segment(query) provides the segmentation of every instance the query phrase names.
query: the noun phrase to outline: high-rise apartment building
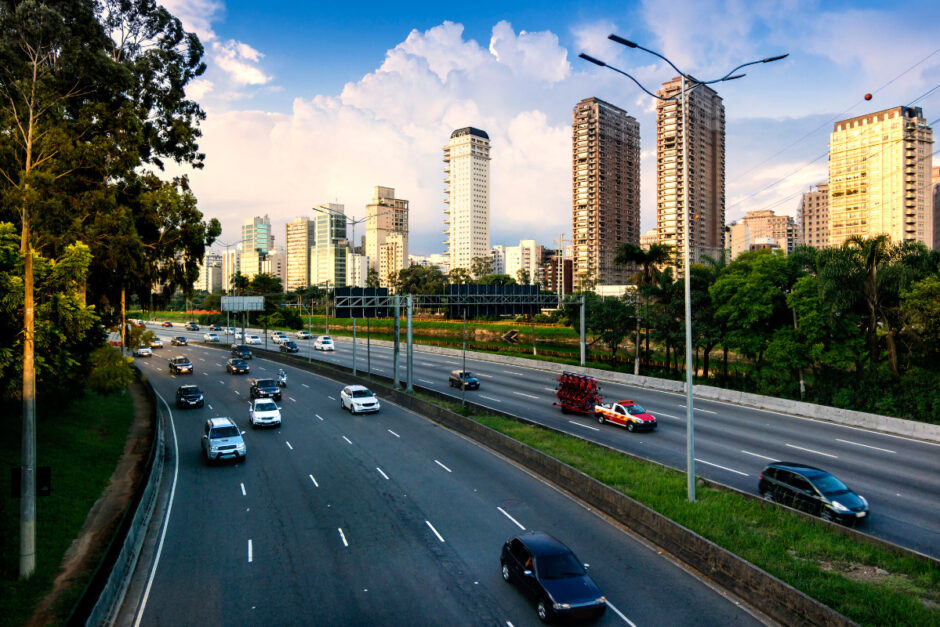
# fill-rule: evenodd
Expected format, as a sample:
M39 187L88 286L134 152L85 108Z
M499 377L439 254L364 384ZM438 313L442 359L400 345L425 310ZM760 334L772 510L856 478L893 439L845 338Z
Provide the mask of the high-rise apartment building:
M506 274L506 246L502 245L494 245L490 252L493 260L491 268L492 274Z
M507 274L519 283L531 284L536 282L540 283L542 278L541 265L543 253L543 247L536 244L535 239L521 240L518 246L505 246L505 266L502 273Z
M365 255L357 253L353 253L350 248L347 253L346 262L346 287L367 287L369 266L369 260Z
M199 271L199 276L193 285L193 289L199 291L204 291L210 293L219 293L222 288L222 255L214 253L206 253L198 267Z
M932 132L919 107L900 106L837 122L830 137L829 164L829 187L830 245L839 246L852 236L873 237L885 233L894 242L909 240L921 241L929 247L934 246L934 223L930 188Z
M772 210L758 210L749 212L740 220L729 226L731 259L736 258L740 253L759 248L777 248L788 254L792 252L797 240L797 229L795 221L791 216L781 215L775 215Z
M717 259L725 248L725 118L722 100L715 91L704 85L687 94L688 110L687 114L682 111L680 76L662 85L657 94L660 98L677 98L669 101L657 100L657 220L658 242L670 246L680 260L684 254L685 209L683 203L686 184L683 178L683 126L685 126L688 145L689 254L691 262L699 262L704 255Z
M310 249L315 245L316 231L316 222L307 217L299 217L286 224L286 282L285 286L287 291L292 291L310 286Z
M933 246L933 250L940 250L940 166L933 166L931 179L932 189L933 225L934 229Z
M389 273L395 273L408 266L409 200L395 199L395 189L389 187L375 186L372 202L366 208L365 254L369 259L370 267L378 272L381 287L389 287Z
M408 238L407 233L399 231L392 231L386 236L386 240L379 248L379 262L378 266L379 282L381 287L390 287L396 282L399 270L409 266L408 255Z
M829 246L829 183L819 183L803 194L799 205L797 218L798 224L798 244L810 246L816 248L824 248Z
M264 217L254 217L246 220L242 226L241 233L241 248L244 252L253 250L262 253L266 253L274 247L274 237L269 216L265 215Z
M443 147L446 205L444 222L445 228L444 233L447 237L445 254L448 270L463 268L469 271L472 258L490 254L490 233L489 229L490 199L489 163L490 159L490 141L486 132L471 127L454 130L447 145Z
M227 249L222 255L222 289L227 292L231 292L233 288L233 278L235 274L240 272L241 267L240 262L240 251L239 246L231 249Z
M640 143L638 122L625 111L598 98L590 97L579 102L573 110L572 167L572 185L573 201L572 220L575 255L573 262L576 285L584 281L595 281L601 284L625 284L630 271L613 263L618 246L623 243L640 243Z
M654 228L645 232L641 235L639 244L640 248L644 250L648 250L652 244L658 244L658 231Z
M346 240L346 221L343 204L327 203L318 206L314 216L315 244L310 250L311 260L311 285L342 287L346 285L346 261L348 244Z

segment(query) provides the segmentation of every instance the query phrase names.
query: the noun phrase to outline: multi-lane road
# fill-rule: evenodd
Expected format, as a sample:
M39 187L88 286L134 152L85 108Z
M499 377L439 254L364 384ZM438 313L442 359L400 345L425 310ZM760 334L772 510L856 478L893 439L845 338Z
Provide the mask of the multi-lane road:
M156 350L153 358L136 360L160 397L170 403L169 444L175 450L165 484L172 494L152 533L159 541L154 558L139 577L149 583L133 589L127 607L139 624L528 625L539 623L532 605L501 578L498 558L502 542L526 529L548 531L568 544L590 567L589 572L608 598L608 610L599 625L741 625L761 622L748 610L596 513L498 455L419 416L386 402L379 414L353 416L339 408L340 383L287 366L289 384L280 403L284 420L278 429L253 431L248 426L249 377L225 374L226 352L192 344ZM206 465L201 459L200 438L206 418L223 415L231 417L246 431L247 457L245 463ZM202 409L178 410L172 406L176 388L189 382L201 386L207 402ZM196 367L193 375L169 375L166 357L187 354ZM280 366L256 354L250 376L274 376Z
M695 447L698 475L755 494L760 473L768 461L785 460L807 463L832 472L869 500L871 516L858 529L887 540L940 559L940 445L839 425L707 400L696 400ZM467 365L481 380L481 390L467 392L467 398L478 404L526 418L621 450L684 470L686 440L684 395L602 382L602 392L607 400L630 398L640 403L658 418L660 427L652 433L629 433L616 425L598 425L590 416L564 415L554 406L555 374L532 367L522 367L468 359ZM461 367L460 358L414 351L414 385L459 397L461 392L448 386L447 372ZM374 373L388 377L393 375L391 348L372 346L369 360L361 337L357 349L357 368L365 374L368 361ZM302 355L350 367L353 350L348 342L336 342L336 352L312 351L312 340L298 340ZM178 325L169 330L150 325L159 336L186 335L192 340L201 340L203 332L185 332ZM405 375L404 349L400 364L402 381ZM267 337L266 348L276 350L277 346ZM221 336L223 344L232 342L231 337Z

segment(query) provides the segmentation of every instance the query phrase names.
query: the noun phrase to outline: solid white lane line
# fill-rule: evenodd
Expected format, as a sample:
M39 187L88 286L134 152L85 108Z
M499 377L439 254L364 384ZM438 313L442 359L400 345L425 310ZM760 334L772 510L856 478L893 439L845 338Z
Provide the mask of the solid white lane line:
M346 436L342 436L342 437L348 444L352 444L352 443Z
M316 480L312 474L309 474L308 476L311 480L315 486L315 487L319 487L319 486Z
M329 397L330 399L335 401L336 399L336 398L330 395L328 395L328 399Z
M482 395L478 395L482 398L484 398L492 401L501 403L502 401L499 399L494 398L489 396L484 395L480 394Z
M811 449L798 446L787 443L785 443L785 446L799 450L816 454L822 455L826 457L833 458L838 458L838 456L818 451Z
M247 553L247 559L250 564L253 560L253 549L252 540L248 538Z
M473 376L488 378L493 378L493 375L487 374L477 373Z
M611 609L625 622L632 627L636 627L635 623L634 623L623 614L614 606L607 599L606 605Z
M544 387L543 389L550 392L554 392L553 393L557 391L555 388Z
M509 514L501 507L497 507L498 510L522 530L525 530L525 527Z
M290 443L289 441L285 441L285 442L287 446L290 450L293 450L293 448Z
M439 461L435 459L435 463L442 467L445 470L450 473L453 472L449 468Z
M304 387L309 389L310 386L304 383L300 384Z
M377 467L376 468L376 469L382 476L384 478L389 481L389 477L383 472L381 468Z
M400 438L400 435L391 430L386 430L395 437L398 438Z
M246 497L246 490L244 484L245 483L240 483L241 491L244 497L245 495Z
M508 374L518 376L526 376L526 373L522 373L513 371L502 371L506 374Z
M430 522L426 520L426 523L428 526L439 540L440 542L444 543L445 541L444 539L438 532Z
M338 531L344 546L344 547L348 547L349 545L344 534L343 530L340 528L338 528Z
M582 424L572 420L569 420L569 424L570 423L577 426L596 431L599 431L600 429L587 425Z
M896 454L896 451L873 446L860 443L852 441L836 438L836 441L876 450L888 453Z
M429 384L434 384L437 382L424 379L420 379L419 377L418 381L423 382Z
M734 473L744 476L751 476L746 473L723 466L710 462L697 458L695 458L695 461L711 466Z
M321 421L325 420L318 414L315 414L315 417Z
M533 399L537 399L540 397L533 395L516 391L514 394Z
M776 458L766 456L755 453L745 450L741 450L742 453L756 457L762 459L769 461L776 461Z

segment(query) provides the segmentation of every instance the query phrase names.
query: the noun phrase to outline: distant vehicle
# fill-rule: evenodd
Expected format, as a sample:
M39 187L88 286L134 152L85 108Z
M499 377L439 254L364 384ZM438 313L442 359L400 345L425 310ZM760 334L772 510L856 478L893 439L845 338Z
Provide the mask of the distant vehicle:
M352 385L344 388L340 394L340 398L341 408L349 410L352 414L367 412L378 412L381 406L378 400L372 392L364 386L358 385Z
M252 351L248 346L242 345L233 344L231 348L231 356L243 359L252 359Z
M299 352L299 346L292 340L286 340L281 342L278 349L282 352L295 353Z
M248 335L245 339L245 343L251 345L258 345L262 344L261 338L257 335Z
M479 381L471 372L465 371L455 370L450 373L449 380L449 386L454 387L461 388L469 390L474 389L479 389L480 385Z
M198 324L194 322L190 321L185 324L185 329L188 330L192 331L196 331L200 330L200 328Z
M230 358L226 364L226 371L231 374L248 374L250 371L250 367L247 362L239 358Z
M279 344L287 339L286 333L279 331L275 331L270 334L271 339L274 343Z
M148 346L140 346L134 350L134 357L151 357L153 353L152 354L152 349Z
M202 438L202 449L204 458L207 462L218 461L225 459L233 459L237 461L243 461L246 457L246 445L242 437L244 432L239 430L237 426L229 417L216 417L206 421Z
M528 531L509 540L503 545L500 556L502 578L508 583L515 583L523 594L535 602L538 616L544 623L559 618L578 622L596 619L606 612L606 598L586 572L588 565L582 564L568 547L547 533Z
M225 327L223 330L226 335L234 335L236 331L234 327Z
M168 321L164 321L161 325L162 327L169 328L173 327L173 325L172 323Z
M834 476L827 472L805 464L790 462L775 462L768 465L760 475L758 491L765 500L780 503L821 517L826 520L850 523L864 519L870 514L867 500L854 492Z
M595 378L590 376L565 371L557 377L558 385L555 390L558 401L553 404L561 407L562 413L576 412L578 413L593 414L596 406L602 404L602 398L599 392L599 387Z
M189 358L184 356L175 356L169 360L169 372L172 374L193 374L193 365Z
M329 336L318 336L314 343L314 349L324 351L335 351L335 347L332 338Z
M145 324L143 320L137 320L134 322L134 326L141 328L145 327Z
M211 332L206 332L203 337L204 341L210 343L217 343L221 341L217 333Z
M154 338L150 343L150 347L154 349L159 348L163 348L164 344L161 338Z
M202 392L198 386L194 385L183 385L178 388L176 394L176 406L179 408L191 408L193 407L200 408L204 406L204 397Z
M242 332L236 329L234 332L234 339L237 340L241 340L243 336Z
M281 400L281 390L276 380L272 379L253 379L250 385L250 398L272 398L275 400Z
M280 426L281 422L281 416L280 409L273 400L260 398L255 400L250 404L249 417L252 428L256 428L260 426Z
M626 427L628 431L655 430L657 426L657 419L632 400L622 400L608 404L596 405L594 411L598 423L602 424L609 422Z
M209 330L211 331L215 331L217 332L222 331L222 327L220 325L216 324L210 324L209 326Z
M301 330L296 333L296 337L299 339L310 339L312 336L309 332Z
M188 344L187 338L183 336L178 336L171 339L171 345L178 346L187 346Z

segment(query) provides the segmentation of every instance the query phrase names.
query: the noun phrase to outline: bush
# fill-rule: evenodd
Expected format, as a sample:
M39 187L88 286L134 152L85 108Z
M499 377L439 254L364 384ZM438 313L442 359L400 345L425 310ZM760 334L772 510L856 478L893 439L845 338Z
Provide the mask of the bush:
M103 346L92 352L91 357L92 368L87 381L89 387L101 394L106 394L124 389L133 382L135 376L129 360L123 357L120 350L111 346Z
M541 313L539 313L534 315L534 321L537 323L549 323L553 321L551 317Z

